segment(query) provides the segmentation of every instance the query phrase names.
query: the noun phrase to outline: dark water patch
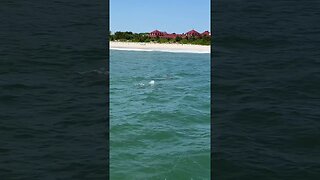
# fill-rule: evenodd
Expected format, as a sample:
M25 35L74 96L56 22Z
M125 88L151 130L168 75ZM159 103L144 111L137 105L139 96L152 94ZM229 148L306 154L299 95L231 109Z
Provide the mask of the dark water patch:
M318 1L276 1L260 2L248 0L233 0L231 1L217 1L213 7L214 25L213 70L212 74L213 88L213 138L212 142L213 172L213 179L317 179L319 175L319 143L318 139L320 126L317 120L319 116L319 87L317 82L319 78L318 67L319 43L319 24L317 20L319 5Z
M0 65L0 88L1 92L0 99L0 128L3 133L0 138L1 147L3 154L0 159L0 164L7 164L0 168L1 179L106 179L108 173L107 158L107 138L106 134L107 120L107 92L106 88L107 80L107 62L106 23L108 18L104 17L107 13L105 2L88 2L83 0L71 2L54 1L41 3L40 1L2 1L0 9L0 39L0 54L1 58ZM92 70L102 71L101 75L97 72L82 75L78 72L87 72Z

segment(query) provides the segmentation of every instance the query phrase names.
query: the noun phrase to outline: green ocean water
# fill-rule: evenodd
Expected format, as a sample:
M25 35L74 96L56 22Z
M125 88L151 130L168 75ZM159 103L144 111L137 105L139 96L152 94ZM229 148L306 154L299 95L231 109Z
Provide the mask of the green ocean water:
M140 179L182 179L210 179L210 54L183 53L153 52L124 51L110 50L110 174L111 180ZM153 86L149 81L154 81Z

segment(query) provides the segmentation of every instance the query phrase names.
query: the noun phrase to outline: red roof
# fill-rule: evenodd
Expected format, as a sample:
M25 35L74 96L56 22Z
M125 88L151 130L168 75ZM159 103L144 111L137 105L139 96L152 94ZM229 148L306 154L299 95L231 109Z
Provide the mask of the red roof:
M210 35L209 31L205 31L201 34L204 35Z
M190 35L194 35L195 34L200 35L200 33L194 30L190 30L192 31L189 31L185 34Z
M150 33L162 33L158 30L155 30Z
M168 38L172 39L178 37L178 36L184 38L190 36L203 36L201 35L206 36L206 35L208 36L210 35L209 31L206 31L202 33L201 34L193 29L194 30L189 31L186 33L179 34L173 33L168 33L164 31L162 32L158 30L155 30L149 33L149 37L155 37Z

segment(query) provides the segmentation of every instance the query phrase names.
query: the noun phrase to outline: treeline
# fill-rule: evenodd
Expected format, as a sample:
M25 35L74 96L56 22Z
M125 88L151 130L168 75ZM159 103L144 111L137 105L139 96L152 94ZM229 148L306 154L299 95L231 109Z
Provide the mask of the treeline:
M130 32L126 31L128 32L116 32L113 34L112 35L110 31L110 36L109 36L111 41L117 41L142 42L146 42L165 43L172 43L191 44L206 45L210 45L211 43L211 38L210 36L198 37L190 37L185 38L177 37L173 39L167 38L163 38L155 37L157 38L152 38L148 36L148 33L136 33Z

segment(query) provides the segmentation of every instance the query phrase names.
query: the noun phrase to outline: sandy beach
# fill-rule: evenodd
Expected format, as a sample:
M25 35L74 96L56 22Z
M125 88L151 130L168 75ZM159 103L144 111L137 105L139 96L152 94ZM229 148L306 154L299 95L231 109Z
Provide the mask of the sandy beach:
M123 50L142 51L156 51L171 52L175 52L194 53L210 53L210 46L197 45L183 44L168 44L152 43L148 43L128 42L120 42L110 41L110 49L119 50Z

